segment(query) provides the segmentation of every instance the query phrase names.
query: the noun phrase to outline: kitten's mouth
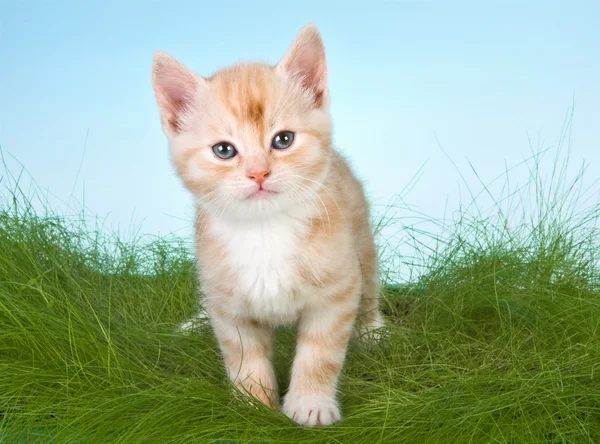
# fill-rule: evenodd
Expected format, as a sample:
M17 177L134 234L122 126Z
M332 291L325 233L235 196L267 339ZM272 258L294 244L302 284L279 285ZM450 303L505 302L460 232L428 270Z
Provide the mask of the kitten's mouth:
M266 189L261 187L247 196L247 199L267 199L272 197L278 194L278 192L271 190Z

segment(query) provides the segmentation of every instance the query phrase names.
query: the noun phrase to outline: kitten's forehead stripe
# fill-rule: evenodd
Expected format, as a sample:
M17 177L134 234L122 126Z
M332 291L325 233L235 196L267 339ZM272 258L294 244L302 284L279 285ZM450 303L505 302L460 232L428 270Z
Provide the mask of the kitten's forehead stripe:
M266 130L266 123L265 119L267 104L272 96L270 87L273 82L274 71L268 65L259 63L248 65L240 65L221 71L214 76L214 82L218 85L217 92L230 113L238 122L246 124L258 133L259 138L262 139Z
M264 105L259 101L250 101L247 106L246 111L245 118L252 124L258 127L263 126L264 114Z

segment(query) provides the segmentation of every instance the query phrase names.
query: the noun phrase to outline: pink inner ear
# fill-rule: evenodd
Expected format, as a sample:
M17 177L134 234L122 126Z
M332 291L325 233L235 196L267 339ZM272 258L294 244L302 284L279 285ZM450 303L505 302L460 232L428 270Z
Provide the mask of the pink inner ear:
M197 81L193 74L177 61L169 56L162 55L155 61L154 72L154 87L160 112L164 122L169 126L170 130L177 132L182 131L182 118L185 112L190 110L193 103L193 97L198 85Z
M170 100L171 106L175 109L179 109L184 108L187 102L189 102L189 97L186 92L187 90L186 86L178 84L174 84L172 85L166 85L165 91Z
M302 79L302 87L313 92L316 107L321 107L323 104L325 89L324 81L325 73L324 63L319 58L306 54L288 64L288 69L298 73Z
M180 84L169 84L171 85L166 85L163 91L166 111L165 116L167 119L168 123L172 130L177 132L181 130L181 119L186 110L188 110L191 104L191 96L188 90L193 86L188 86Z
M312 27L307 27L300 32L296 40L286 55L284 65L287 71L302 80L302 87L312 92L314 97L315 105L320 108L324 103L326 91L327 76L326 71L325 51L317 29Z

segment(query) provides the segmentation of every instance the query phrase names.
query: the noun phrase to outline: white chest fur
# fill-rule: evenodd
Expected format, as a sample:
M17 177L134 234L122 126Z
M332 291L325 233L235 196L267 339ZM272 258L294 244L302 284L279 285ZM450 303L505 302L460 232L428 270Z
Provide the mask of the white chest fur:
M212 233L220 238L225 245L232 276L236 283L236 293L233 298L239 303L230 309L241 311L237 315L250 316L274 323L282 323L294 321L305 302L299 289L300 283L298 272L298 258L303 239L308 227L306 223L285 214L264 220L246 221L226 220L216 221L211 228Z

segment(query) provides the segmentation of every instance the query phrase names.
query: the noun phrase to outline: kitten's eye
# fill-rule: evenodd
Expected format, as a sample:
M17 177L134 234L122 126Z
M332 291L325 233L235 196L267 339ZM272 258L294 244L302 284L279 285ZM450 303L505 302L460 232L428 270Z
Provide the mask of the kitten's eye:
M284 149L289 148L292 144L294 140L294 133L290 131L282 131L275 136L272 142L272 147L276 149Z
M226 160L234 157L237 155L237 151L233 145L227 142L220 142L212 147L213 151L218 158Z

